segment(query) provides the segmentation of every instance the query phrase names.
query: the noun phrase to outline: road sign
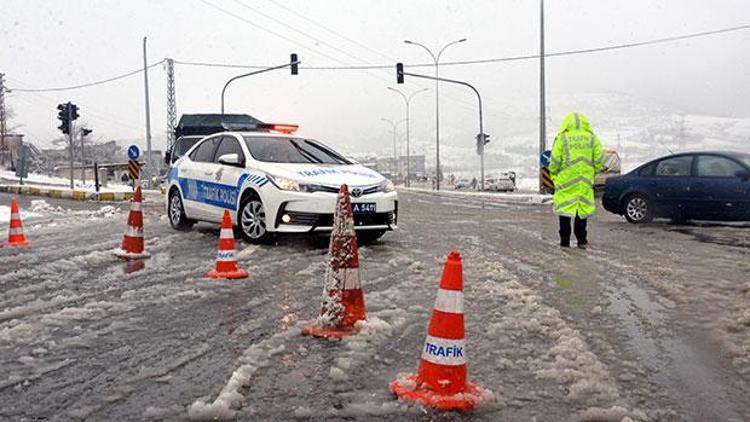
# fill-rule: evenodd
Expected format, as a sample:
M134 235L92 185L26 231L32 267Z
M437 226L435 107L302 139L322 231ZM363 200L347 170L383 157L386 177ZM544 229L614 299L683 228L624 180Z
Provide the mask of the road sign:
M547 168L549 165L549 160L551 156L551 151L549 150L545 150L540 156L540 162L541 166Z
M547 167L543 167L541 170L543 184L546 190L551 193L554 192L554 184L551 177L549 169Z
M140 173L140 166L138 162L134 160L130 160L128 164L128 169L131 180L135 183L135 181L139 179Z
M141 153L140 149L137 145L133 144L128 147L127 153L130 160L138 160L138 157L139 159Z
M20 155L16 163L15 175L21 179L28 177L28 151L26 145L22 144L20 150Z

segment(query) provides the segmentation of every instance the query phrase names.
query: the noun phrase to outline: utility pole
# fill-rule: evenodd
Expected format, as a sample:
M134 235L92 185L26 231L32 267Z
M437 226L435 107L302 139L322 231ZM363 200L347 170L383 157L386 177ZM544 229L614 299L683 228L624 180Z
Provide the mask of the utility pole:
M540 0L540 85L540 121L539 144L539 157L543 154L546 148L546 117L545 66L545 46L544 23L544 0ZM541 164L540 164L538 185L539 193L544 192L544 187L541 168Z
M435 82L435 99L436 121L436 190L440 191L440 176L441 172L440 163L440 150L439 146L440 136L439 109L439 82L440 80L438 70L440 57L445 50L452 45L467 41L466 37L458 40L449 43L442 47L436 56L429 48L422 44L408 40L404 40L404 43L414 45L421 47L427 51L433 59L435 66L435 77L433 78Z
M6 149L5 139L7 128L7 115L5 105L5 95L6 89L4 84L4 80L5 74L0 73L0 158L0 166L4 167L5 163L5 159Z
M176 113L176 101L174 75L174 62L172 58L167 58L166 61L167 85L167 146L166 151L170 151L175 141Z
M147 37L143 37L143 51L144 73L145 101L146 140L146 146L147 152L146 167L144 172L147 179L146 186L151 189L151 174L153 170L151 143L150 113L149 96L148 72L147 57Z

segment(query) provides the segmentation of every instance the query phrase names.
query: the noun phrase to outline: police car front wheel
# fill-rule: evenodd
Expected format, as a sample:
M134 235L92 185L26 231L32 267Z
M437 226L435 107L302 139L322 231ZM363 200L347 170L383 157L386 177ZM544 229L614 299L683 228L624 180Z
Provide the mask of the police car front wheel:
M172 228L179 230L187 230L196 222L187 218L185 214L182 201L179 192L175 189L173 189L170 194L168 206L168 215Z
M240 231L243 238L247 241L253 243L263 243L268 241L270 237L266 224L266 216L264 207L262 201L256 197L250 197L243 200L240 210Z

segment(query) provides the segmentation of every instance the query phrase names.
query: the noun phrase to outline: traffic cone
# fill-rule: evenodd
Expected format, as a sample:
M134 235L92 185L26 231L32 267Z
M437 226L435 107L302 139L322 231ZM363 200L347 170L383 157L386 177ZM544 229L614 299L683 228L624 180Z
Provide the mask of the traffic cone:
M467 376L464 331L462 267L460 252L454 251L448 255L430 322L417 374L410 374L393 381L390 385L391 390L399 399L419 402L425 405L441 410L468 410L474 407L487 392L478 386L467 382Z
M333 228L329 245L329 266L326 272L322 306L320 315L313 325L303 329L303 334L319 337L328 337L339 338L357 333L355 322L366 319L364 297L359 276L359 266L358 251L350 196L347 185L340 186L334 217Z
M124 235L121 248L115 249L114 254L121 259L128 260L147 258L150 254L144 251L143 228L143 217L141 208L142 202L142 196L141 187L137 186L132 200L127 222L127 229Z
M31 246L31 242L27 240L23 232L22 220L21 220L17 203L15 198L12 198L11 203L11 214L9 228L9 235L7 241L3 244L0 245L0 247L4 246L17 247Z
M235 256L235 241L232 227L231 216L228 210L224 211L219 241L215 270L209 271L205 277L212 278L240 279L249 277L249 272L239 268Z

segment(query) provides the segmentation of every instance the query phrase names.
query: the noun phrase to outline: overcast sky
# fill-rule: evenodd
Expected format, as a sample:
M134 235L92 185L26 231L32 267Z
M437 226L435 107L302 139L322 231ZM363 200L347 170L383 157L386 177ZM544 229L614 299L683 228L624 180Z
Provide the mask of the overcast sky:
M423 63L430 59L425 50L402 43L407 38L435 48L464 36L469 41L446 49L441 62L535 54L539 48L539 2L531 0L443 1L431 0L309 1L259 0L101 0L75 1L1 0L0 27L0 67L11 89L68 86L104 79L142 67L142 38L147 35L149 64L168 57L181 61L273 65L288 61L290 52L298 53L305 66ZM548 59L548 95L620 92L673 107L675 111L741 117L750 117L750 30L677 42L609 52ZM385 87L395 84L395 70L301 70L297 77L284 70L237 81L227 91L227 111L252 114L266 121L300 123L302 132L351 152L390 146L390 127L380 118L403 119L403 101ZM546 2L547 51L552 52L625 43L750 24L750 2L743 0L562 0ZM103 139L145 139L143 74L110 83L73 91L36 93L14 92L6 98L29 141L44 143L58 135L55 105L69 100L79 105L83 120ZM507 132L527 130L537 117L538 60L441 67L441 76L465 80L477 85L485 101L485 129L497 139ZM243 70L176 65L177 111L181 113L219 112L222 83ZM466 88L440 85L441 123L448 144L470 141L477 131L476 99ZM406 77L405 91L431 87L412 101L412 132L415 142L434 139L434 85ZM150 70L152 132L157 147L162 145L166 128L166 73L161 65ZM433 74L433 68L412 71Z

